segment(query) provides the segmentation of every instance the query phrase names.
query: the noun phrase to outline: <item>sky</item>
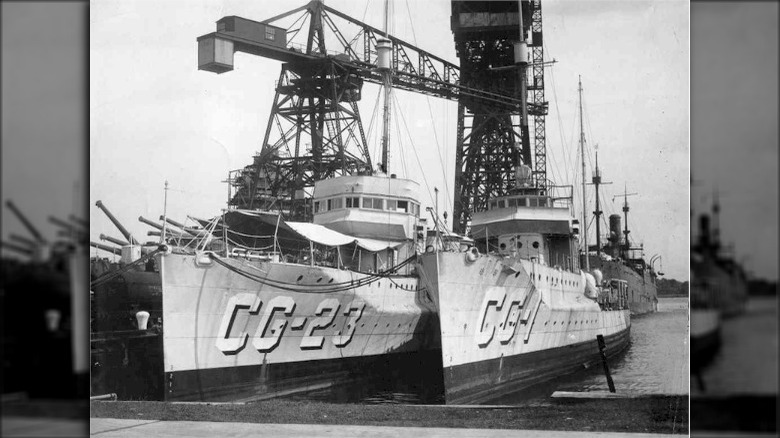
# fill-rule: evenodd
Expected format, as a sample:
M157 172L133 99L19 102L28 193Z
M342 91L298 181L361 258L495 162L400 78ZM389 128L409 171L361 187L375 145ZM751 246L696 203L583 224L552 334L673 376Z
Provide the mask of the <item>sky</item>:
M85 116L87 109L86 97L88 88L85 44L88 6L84 4L63 2L2 2L2 134L2 236L5 241L12 234L33 238L4 203L11 199L47 240L56 240L58 228L47 221L50 215L66 220L71 213L86 219L86 191L88 164L86 149L87 127Z
M691 207L696 215L709 211L714 192L718 191L721 207L722 241L733 246L736 259L744 264L753 275L773 280L778 278L778 2L761 2L745 3L713 2L692 4L695 20L692 27L692 74L696 80L692 82L692 166L693 180Z
M117 237L118 233L93 203L101 199L135 236L145 236L148 227L136 221L139 215L154 219L164 212L164 182L169 181L167 214L181 221L188 215L210 218L226 206L226 172L245 166L260 148L281 66L279 62L237 53L234 71L220 75L197 70L197 36L214 31L216 19L232 14L260 21L296 7L298 3L243 1L145 1L131 2L108 0L90 5L90 149L91 165L90 216L93 241L101 232ZM684 280L688 278L689 84L689 8L687 2L549 0L543 6L546 57L558 61L546 73L550 114L547 118L548 172L558 182L572 183L575 174L577 139L577 79L583 77L586 135L589 147L598 144L600 165L605 180L614 182L602 191L605 213L620 212L621 201L612 197L625 189L639 194L629 198L631 236L644 244L647 257L662 254L661 267L668 277ZM406 124L391 145L391 172L423 182L423 206L434 205L433 187L440 188L441 205L451 213L457 114L457 103L400 91L395 94ZM451 30L449 1L394 1L391 33L457 65ZM326 5L381 28L382 1L331 0ZM361 109L366 130L374 107L377 88L365 84ZM368 149L378 150L374 134Z

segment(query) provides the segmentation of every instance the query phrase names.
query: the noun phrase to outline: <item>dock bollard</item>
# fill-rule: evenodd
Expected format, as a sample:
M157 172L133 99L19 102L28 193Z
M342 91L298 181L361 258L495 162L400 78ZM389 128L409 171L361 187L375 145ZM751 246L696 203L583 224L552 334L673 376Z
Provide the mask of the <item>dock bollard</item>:
M136 313L136 317L139 331L140 330L147 330L147 326L150 314L148 312L144 311L140 311Z
M46 327L49 332L56 332L59 328L61 316L61 312L56 309L50 309L45 312Z
M609 389L612 394L616 392L614 384L609 369L605 352L606 345L603 336L604 335L597 335L597 339L599 350L602 360L603 366Z

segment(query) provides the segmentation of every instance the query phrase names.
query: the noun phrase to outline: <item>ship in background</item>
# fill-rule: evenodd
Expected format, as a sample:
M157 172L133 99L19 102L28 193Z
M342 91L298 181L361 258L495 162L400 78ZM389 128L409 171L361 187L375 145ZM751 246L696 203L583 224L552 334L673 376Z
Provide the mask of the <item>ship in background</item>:
M590 247L588 258L591 266L601 271L606 281L612 281L621 282L628 292L628 300L632 315L639 315L656 312L658 307L657 288L657 277L662 274L654 271L651 264L646 262L643 256L644 247L631 246L628 238L630 231L627 227L629 207L626 199L623 206L625 226L621 231L621 216L617 214L609 215L609 234L606 245L601 245L601 238L598 239L596 245ZM598 186L595 181L600 178L597 167L597 174L593 177L594 183ZM597 235L600 236L600 229L597 216ZM597 193L597 215L601 213L598 210L598 190Z
M748 296L748 283L745 271L732 257L724 252L720 240L719 220L720 206L716 196L713 203L711 215L703 214L699 216L699 233L698 238L691 251L691 273L692 277L691 288L691 370L696 373L708 364L719 350L720 342L720 329L722 319L732 317L744 312Z
M596 227L596 240L595 245L589 245L587 255L590 266L601 271L604 277L605 281L618 283L627 290L630 309L632 315L639 315L656 312L658 307L657 286L657 277L662 274L655 271L651 263L647 263L644 258L644 245L632 246L629 238L628 217L629 209L628 196L633 195L626 193L614 197L623 197L623 213L624 227L621 231L621 216L617 214L609 215L609 234L604 245L601 230L601 216L602 216L599 187L603 184L602 177L598 164L598 151L595 150L595 170L592 177L592 183L595 193L595 208L594 215ZM584 129L582 129L582 105L580 104L581 140L584 144ZM583 175L584 173L584 153L583 155ZM580 84L580 102L582 90Z

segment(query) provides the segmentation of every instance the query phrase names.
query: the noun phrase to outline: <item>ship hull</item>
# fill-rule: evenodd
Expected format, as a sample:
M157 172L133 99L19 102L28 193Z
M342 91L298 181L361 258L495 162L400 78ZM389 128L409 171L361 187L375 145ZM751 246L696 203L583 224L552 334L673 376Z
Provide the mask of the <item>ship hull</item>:
M354 383L374 368L392 368L412 363L419 367L440 366L440 363L422 364L431 357L440 362L439 355L425 353L436 350L439 341L433 304L413 276L375 276L333 268L231 258L215 260L203 254L197 255L168 254L160 257L163 289L163 341L166 400L235 401L251 401L312 391L335 385Z
M422 279L433 293L440 319L445 398L448 404L481 403L588 367L600 358L597 336L602 335L607 343L606 355L612 356L627 348L630 340L630 313L628 309L605 311L594 301L584 296L583 276L523 260L483 255L471 261L467 253L436 253L421 256L420 270Z
M363 385L392 387L402 382L406 385L427 385L431 387L441 387L440 382L422 382L409 376L440 362L440 352L436 349L410 352L293 362L273 363L235 367L209 368L164 373L167 384L168 398L180 401L212 401L237 402L256 401L323 390L346 393L351 398L362 393ZM441 372L426 374L441 379ZM413 390L423 394L426 389L417 387Z
M692 308L690 311L691 368L695 371L704 367L710 363L719 350L720 346L720 315L717 309L697 308Z
M447 393L446 399L449 404L459 404L480 403L509 394L517 393L522 390L593 366L601 359L595 340L532 352L449 367L444 374L444 382ZM630 329L605 337L607 357L612 357L623 351L629 345Z
M607 280L614 279L627 281L628 301L632 317L655 312L657 311L657 289L655 280L651 274L646 271L641 274L620 261L614 260L603 260L596 256L590 256L589 261L591 269L599 269L603 275L603 279Z

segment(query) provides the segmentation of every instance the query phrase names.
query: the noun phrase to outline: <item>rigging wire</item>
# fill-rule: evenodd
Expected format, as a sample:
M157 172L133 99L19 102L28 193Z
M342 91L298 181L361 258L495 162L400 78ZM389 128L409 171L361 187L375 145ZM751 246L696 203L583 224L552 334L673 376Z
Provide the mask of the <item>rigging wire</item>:
M551 172L553 175L553 181L563 182L558 161L556 155L549 146L549 143L547 143L546 153L552 165ZM560 119L560 113L558 104L557 93L553 71L555 69L551 68L550 71L550 76L554 103L556 115L558 119L559 141L559 145L563 143L563 137ZM549 54L547 47L543 46L544 52Z
M450 195L449 190L448 177L441 145L439 141L434 117L431 104L431 100L429 95L425 95L427 105L432 122L431 125L438 154L439 162L442 172L444 183L445 204L449 211L454 211L454 200ZM405 0L406 9L414 43L416 47L418 44L414 28L414 24L410 10L408 0ZM444 120L448 120L445 116Z
M402 121L411 145L412 145L412 150L413 152L421 172L425 186L432 204L430 205L434 205L436 201L431 189L430 185L425 174L425 170L419 158L416 147L409 133L408 125L407 125L405 117L401 113L401 119ZM392 97L395 98L395 96Z
M369 285L382 279L386 278L391 281L390 275L396 272L401 268L415 261L416 255L410 257L396 265L382 272L371 274L364 274L365 276L361 278L337 283L322 283L308 284L303 287L297 283L291 283L271 278L268 276L260 276L254 273L244 270L240 267L227 262L212 252L207 253L212 260L230 271L261 284L288 291L302 293L309 293L313 292L322 293L333 293L349 291L359 287Z

